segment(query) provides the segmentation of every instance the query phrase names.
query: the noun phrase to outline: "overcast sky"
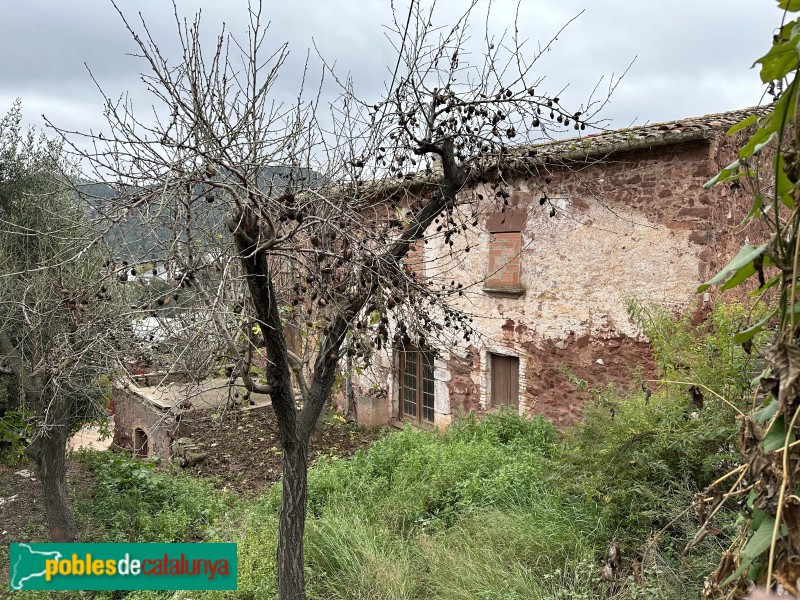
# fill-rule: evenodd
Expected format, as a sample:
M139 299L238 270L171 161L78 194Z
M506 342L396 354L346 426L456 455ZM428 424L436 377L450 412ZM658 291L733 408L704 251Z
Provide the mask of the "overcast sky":
M673 0L667 3L644 0L522 0L520 7L520 36L545 44L568 19L586 10L565 32L537 68L549 91L571 85L563 97L582 98L601 76L619 75L636 58L603 114L613 127L662 121L746 107L758 103L763 90L752 62L767 51L771 35L781 16L774 0ZM102 102L84 63L112 97L129 91L140 108L149 104L138 74L145 65L127 54L134 46L113 6L106 0L0 0L0 18L4 29L0 41L0 111L5 112L15 98L21 98L26 121L40 125L42 112L59 127L83 131L102 127ZM340 73L351 73L361 97L371 100L379 95L394 57L381 25L390 21L390 0L264 0L273 43L288 42L292 54L278 86L289 98L296 90L301 65L313 40L327 60L335 62ZM245 30L247 0L177 0L179 13L190 16L202 7L205 32L213 39L223 21L233 33ZM132 19L140 10L166 54L175 53L175 22L168 0L118 0ZM489 26L495 34L513 26L516 1L495 0ZM437 22L443 25L466 7L466 0L440 0ZM480 38L483 24L478 20L474 34Z

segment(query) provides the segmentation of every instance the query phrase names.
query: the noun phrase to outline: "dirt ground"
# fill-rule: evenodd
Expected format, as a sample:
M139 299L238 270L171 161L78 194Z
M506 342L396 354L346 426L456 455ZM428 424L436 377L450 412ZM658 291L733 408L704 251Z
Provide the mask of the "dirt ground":
M221 489L228 489L241 494L256 494L280 478L282 457L277 437L277 423L271 406L248 411L229 411L220 415L211 410L193 412L186 418L193 432L193 439L209 456L202 462L185 470L198 477L210 478ZM0 553L13 541L47 541L41 486L29 461L13 464L0 464ZM312 442L309 459L310 465L322 455L350 456L360 448L365 448L380 436L380 432L368 432L346 422L336 415L326 418L316 441ZM83 470L78 461L68 461L68 483L72 497L91 493L91 474ZM94 443L99 434L93 431L86 434L86 439L92 442L72 445L107 447L109 439Z
M68 449L73 452L80 449L107 450L112 446L112 436L105 435L106 431L113 432L114 428L114 421L112 416L105 427L88 425L81 428L69 441Z
M279 479L281 472L281 453L277 438L277 423L271 406L255 410L217 414L210 410L193 412L187 419L193 429L193 439L209 455L203 462L187 469L192 475L210 478L221 489L228 489L243 495L256 494ZM49 542L44 517L41 484L33 471L33 465L27 462L12 464L0 463L0 590L7 589L9 543L20 541ZM309 459L310 465L322 455L350 456L360 448L365 448L380 436L380 432L368 432L347 423L339 416L329 416L322 427L317 441L312 443ZM93 485L92 474L82 469L80 462L69 460L68 465L68 484L72 501L91 497ZM92 432L88 432L89 438L98 437Z
M41 484L33 471L33 464L28 462L12 465L0 463L0 549L4 544L7 551L9 543L22 540L36 542L49 542L45 524ZM72 498L86 497L91 491L93 479L91 474L83 469L78 461L69 461L67 474L68 486Z
M44 516L41 483L33 472L33 463L23 462L15 464L0 463L0 597L4 597L3 590L8 590L9 543L24 541L35 542L50 542ZM81 468L81 464L76 461L69 461L67 476L70 495L74 502L91 494L93 480L91 474Z
M271 406L247 411L230 411L220 415L209 410L193 412L185 418L191 428L192 438L208 456L204 461L186 470L192 474L202 477L215 477L221 487L245 494L260 492L266 485L276 482L280 478L282 456L277 436L277 423ZM309 460L311 465L321 455L350 456L359 449L368 447L381 433L363 430L346 422L339 416L333 415L327 417L310 449Z
M39 481L32 473L32 464L19 464L17 465L0 465L0 544L6 544L19 539L25 534L26 539L41 538L38 524L42 519L41 490Z

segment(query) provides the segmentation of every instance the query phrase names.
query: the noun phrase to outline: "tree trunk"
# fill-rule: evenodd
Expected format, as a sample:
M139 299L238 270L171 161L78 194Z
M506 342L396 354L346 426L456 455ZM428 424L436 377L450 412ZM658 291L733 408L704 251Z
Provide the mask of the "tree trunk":
M58 426L46 431L42 431L40 435L28 449L28 453L35 461L38 475L42 483L46 516L52 542L75 542L79 536L66 486L66 449L68 438L68 428L64 426Z
M347 304L343 304L326 328L315 364L312 381L302 410L298 417L292 390L284 328L277 303L272 273L266 252L258 247L256 240L261 239L256 217L249 211L243 211L231 224L247 279L250 294L264 339L268 357L266 373L283 449L283 482L277 558L278 566L278 591L280 600L305 600L303 541L306 513L307 483L307 451L309 440L332 390L341 348L350 324L343 314L357 315L376 288L375 282ZM466 177L455 161L452 142L445 142L442 152L444 179L443 191L428 202L388 252L398 260L407 254L410 243L420 239L431 222L448 204L452 204Z
M304 531L306 516L307 476L307 451L305 443L301 442L284 448L283 463L282 502L279 527L279 540L277 553L278 575L278 592L280 600L306 600L305 589L303 547Z
M47 524L52 542L75 542L79 536L66 486L66 450L70 428L70 400L64 395L44 394L45 384L40 376L28 376L22 359L17 349L8 336L0 332L0 354L18 380L23 389L29 406L35 414L45 415L45 421L39 427L33 442L26 450L26 454L35 462L37 473L42 484Z
M306 510L307 480L307 457L308 435L302 435L298 429L297 414L282 323L267 255L255 249L252 239L258 237L256 227L247 215L243 215L243 224L233 228L244 269L248 276L248 287L264 339L268 357L266 368L266 377L272 389L270 395L278 426L279 437L283 447L283 467L282 504L279 527L279 538L277 554L278 570L278 590L280 600L305 600L304 564L303 559L303 538Z

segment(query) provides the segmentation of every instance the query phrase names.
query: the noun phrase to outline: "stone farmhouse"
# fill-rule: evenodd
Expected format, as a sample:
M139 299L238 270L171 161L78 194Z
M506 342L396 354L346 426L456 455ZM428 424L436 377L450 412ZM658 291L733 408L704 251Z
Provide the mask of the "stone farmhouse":
M402 424L447 426L457 411L487 411L509 405L523 414L544 414L558 426L580 418L582 393L574 383L578 378L595 387L610 382L625 385L636 377L655 375L648 344L629 317L625 300L629 296L678 310L702 311L710 306L709 294L697 296L695 288L728 262L748 235L753 242L758 232L736 228L750 207L751 197L736 185L702 186L735 158L741 137L727 136L725 131L754 111L746 110L631 128L536 146L535 160L542 166L540 179L511 179L507 207L503 212L488 210L481 215L478 230L466 243L472 250L449 262L447 278L464 282L464 294L452 304L471 314L478 336L432 353L413 348L393 348L353 385L359 421L367 425ZM446 249L440 237L432 236L428 243L417 246L423 275L426 264L434 267Z
M619 130L535 146L535 154L520 148L522 159L537 162L537 178L509 176L508 205L503 211L488 205L479 213L478 228L468 231L455 260L447 260L447 279L463 282L463 296L455 296L450 304L471 315L477 335L466 341L460 336L432 351L396 346L375 357L369 370L347 381L338 403L355 403L358 421L365 426L405 425L446 427L458 412L486 412L506 405L524 414L543 414L559 426L578 420L587 392L575 386L582 379L592 387L612 383L623 385L656 375L648 344L627 313L626 297L679 310L695 310L700 319L713 300L708 294L698 296L695 289L728 262L748 236L751 243L758 241L758 231L737 227L750 207L751 196L737 185L719 185L705 190L702 185L733 161L745 131L727 137L726 130L752 113L752 109ZM173 457L176 445L191 453L191 432L183 429L179 418L187 409L226 406L230 393L224 381L210 381L200 385L169 383L144 374L122 384L115 392L115 444L142 456ZM419 277L434 276L449 248L432 231L426 244L418 243L407 259ZM493 192L488 186L463 191L490 198ZM263 396L254 408L270 403Z

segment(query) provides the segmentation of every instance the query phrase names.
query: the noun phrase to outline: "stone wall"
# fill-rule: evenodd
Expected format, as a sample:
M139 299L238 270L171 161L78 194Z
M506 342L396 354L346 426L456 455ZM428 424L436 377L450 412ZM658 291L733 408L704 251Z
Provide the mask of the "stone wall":
M117 447L122 448L135 452L134 433L137 428L142 430L146 433L148 441L148 448L147 457L157 457L167 460L171 455L171 446L177 426L174 420L168 413L158 409L129 390L121 386L116 386L113 393L115 429L113 443Z
M490 207L488 199L497 197L488 185L464 192L486 197L477 228L455 239L455 258L449 257L450 246L434 235L423 247L427 277L463 283L464 295L453 296L451 304L471 315L476 334L467 341L456 335L442 343L436 376L436 422L448 423L454 412L492 410L489 366L492 353L519 357L519 411L525 414L542 413L561 426L580 418L582 402L589 396L582 382L593 388L611 383L622 386L640 385L641 380L657 376L647 341L629 317L626 299L632 296L645 303L663 305L675 311L694 310L701 318L714 298L696 295L696 287L723 266L745 240L755 244L761 234L754 228L739 232L736 227L750 206L750 195L725 185L705 190L702 185L733 159L740 140L726 138L721 132L703 139L593 157L563 165L542 165L540 176L510 180L507 208ZM393 399L392 416L397 417L397 387L391 359L385 358L374 365L369 380L388 382L387 398ZM507 255L509 246L520 247L518 258ZM446 264L439 273L436 264Z

